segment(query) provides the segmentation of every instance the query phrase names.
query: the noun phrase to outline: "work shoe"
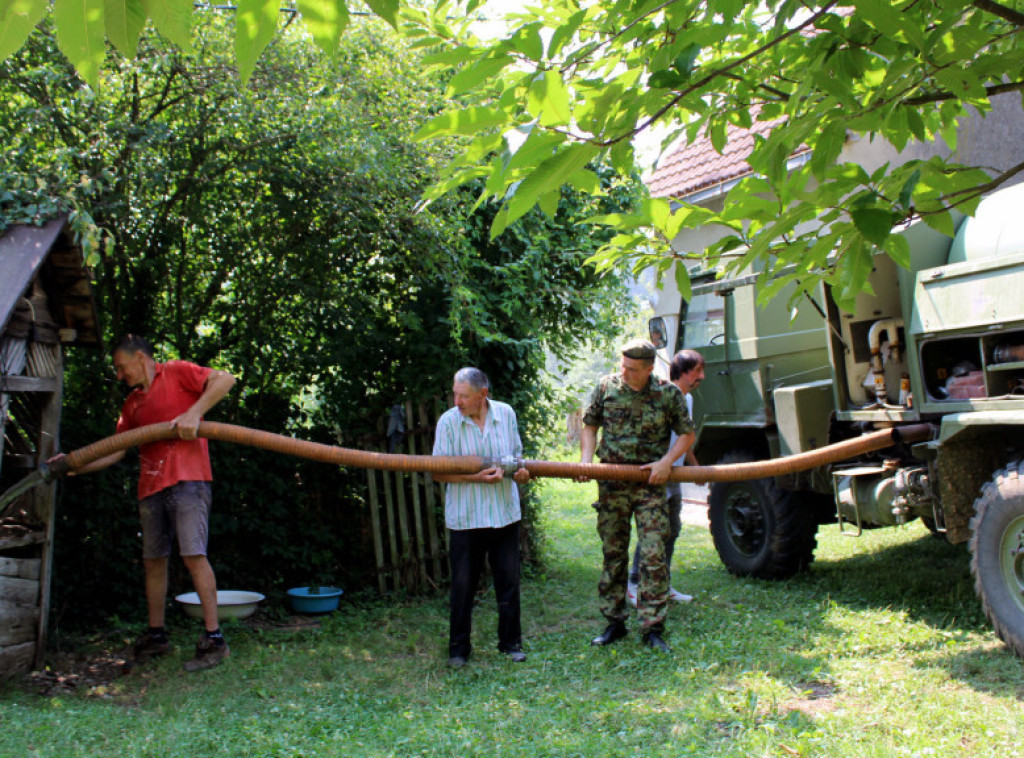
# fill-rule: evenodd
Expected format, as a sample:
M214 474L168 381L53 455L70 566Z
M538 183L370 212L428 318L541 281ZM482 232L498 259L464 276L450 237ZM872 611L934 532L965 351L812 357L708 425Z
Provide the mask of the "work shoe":
M615 642L627 635L627 630L624 624L620 622L612 622L607 626L603 632L592 640L591 644L595 646L605 646Z
M230 650L225 640L220 644L203 634L197 643L195 657L183 665L186 672L193 672L211 668L217 665L230 655Z
M170 652L171 647L169 641L166 636L162 637L154 637L148 633L144 633L136 642L133 649L133 660L134 664L143 664L154 658L161 657Z
M636 608L637 604L638 584L630 582L627 583L626 598L627 602L630 607Z
M527 657L521 648L517 646L502 652L514 663L521 663L526 661Z
M669 598L672 602L681 603L688 603L693 601L693 596L680 592L674 588L670 588Z
M458 655L454 655L448 658L447 665L450 667L456 669L464 667L468 662L467 658L463 656Z
M642 644L652 648L657 651L663 653L670 653L670 648L662 637L660 633L652 631L642 635Z

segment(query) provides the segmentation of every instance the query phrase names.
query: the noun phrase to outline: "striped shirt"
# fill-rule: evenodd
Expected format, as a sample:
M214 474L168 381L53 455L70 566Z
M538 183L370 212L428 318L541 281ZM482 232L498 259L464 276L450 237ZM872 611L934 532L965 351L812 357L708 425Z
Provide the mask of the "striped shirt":
M483 433L474 420L461 414L458 408L451 408L439 418L436 429L433 454L448 456L484 456L489 457L522 456L522 448L515 413L509 405L495 400L487 399L488 412ZM519 494L516 484L508 474L499 483L446 483L445 516L447 528L455 530L502 527L521 520Z

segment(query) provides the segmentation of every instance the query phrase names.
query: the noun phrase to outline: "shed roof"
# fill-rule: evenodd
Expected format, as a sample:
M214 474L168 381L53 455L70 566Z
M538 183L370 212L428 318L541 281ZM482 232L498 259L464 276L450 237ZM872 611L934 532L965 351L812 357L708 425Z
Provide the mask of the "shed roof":
M44 289L51 303L53 315L61 329L74 329L74 336L64 344L96 347L102 344L98 315L89 271L85 265L81 250L74 242L67 226L67 216L61 216L39 227L23 225L10 226L0 237L0 332L6 327L17 305L35 277L39 275Z

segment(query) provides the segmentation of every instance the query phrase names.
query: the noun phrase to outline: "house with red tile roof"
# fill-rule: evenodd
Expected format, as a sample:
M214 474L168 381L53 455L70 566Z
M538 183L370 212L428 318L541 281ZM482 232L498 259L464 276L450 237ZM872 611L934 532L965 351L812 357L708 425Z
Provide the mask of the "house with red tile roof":
M671 199L673 207L684 202L721 210L726 193L753 170L747 162L757 135L767 135L778 121L755 121L750 129L732 126L727 129L727 143L719 153L707 135L702 134L691 144L682 142L665 153L646 183L652 197ZM992 98L992 111L984 117L976 113L961 121L955 160L963 164L1005 169L1020 162L1024 155L1024 117L1019 94L1009 93ZM885 141L851 134L837 161L856 163L870 173L887 162L894 165L914 159L925 160L936 155L949 156L951 152L941 140L929 144L911 143L901 152ZM684 229L672 242L673 249L680 252L699 253L726 233L723 228ZM680 312L680 295L672 275L662 278L662 288L655 295L655 310L658 315L671 316ZM800 147L790 158L790 169L795 169L810 159L811 152ZM675 334L670 334L670 344L674 344ZM679 319L665 318L671 324Z

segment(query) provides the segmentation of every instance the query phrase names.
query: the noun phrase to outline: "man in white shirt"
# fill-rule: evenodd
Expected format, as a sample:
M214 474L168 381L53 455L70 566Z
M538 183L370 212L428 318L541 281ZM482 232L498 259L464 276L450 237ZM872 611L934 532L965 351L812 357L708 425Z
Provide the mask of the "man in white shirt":
M691 392L698 387L704 378L705 363L703 357L696 351L689 348L677 352L670 364L670 380L682 391L689 416L693 419L693 400ZM667 566L671 575L671 565L675 544L681 529L682 483L672 482L665 486L669 510L670 530L665 553ZM636 607L639 578L640 549L637 545L627 587L627 601L631 606ZM674 462L673 466L691 465L695 467L698 463L691 447L684 455ZM685 594L670 586L669 597L673 602L684 603L694 600L692 596ZM675 441L674 433L670 445Z
M449 665L458 669L466 664L472 650L471 637L472 612L476 590L485 557L489 560L498 608L498 649L516 663L527 660L522 648L520 613L520 503L517 485L529 480L529 471L520 467L510 479L505 478L501 467L494 466L472 475L433 475L435 480L446 484L445 516L450 538L449 556L451 573L450 606ZM456 372L453 384L455 406L444 413L437 423L433 454L448 456L521 457L522 449L515 413L509 405L489 399L489 379L480 369L468 367Z

